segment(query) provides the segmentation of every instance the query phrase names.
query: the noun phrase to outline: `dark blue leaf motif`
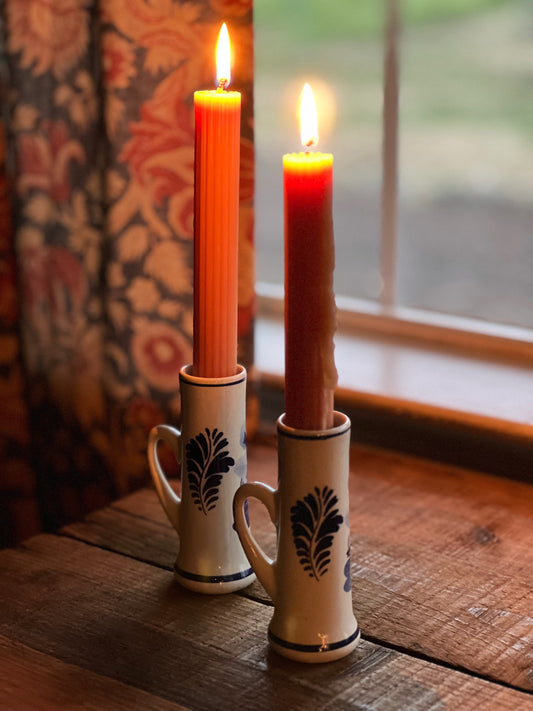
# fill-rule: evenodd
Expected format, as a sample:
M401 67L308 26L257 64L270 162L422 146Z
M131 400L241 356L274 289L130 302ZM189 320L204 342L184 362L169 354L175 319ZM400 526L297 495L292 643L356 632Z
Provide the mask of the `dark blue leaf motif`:
M351 591L351 567L350 548L350 544L348 540L347 559L344 570L345 580L344 587L344 591L348 593Z
M334 535L344 520L337 507L338 500L332 489L325 486L321 490L316 486L313 493L309 493L290 508L293 538L300 563L309 576L318 580L327 572L331 561L331 547L333 543Z
M191 496L198 509L207 515L208 511L214 509L219 497L219 490L222 480L222 475L227 472L235 463L233 458L229 456L228 441L222 432L215 428L212 432L206 427L204 433L200 432L195 438L190 439L186 446L186 466Z

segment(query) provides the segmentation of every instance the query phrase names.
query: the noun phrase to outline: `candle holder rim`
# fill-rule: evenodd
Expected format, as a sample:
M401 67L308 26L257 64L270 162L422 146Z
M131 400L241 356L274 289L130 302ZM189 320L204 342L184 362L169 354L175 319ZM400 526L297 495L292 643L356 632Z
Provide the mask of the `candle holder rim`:
M237 371L234 375L217 377L204 377L193 375L193 364L187 364L180 369L179 377L181 382L183 380L192 385L204 386L216 386L237 384L246 379L247 375L246 369L241 365L237 363Z
M351 422L349 417L343 413L338 411L333 411L334 425L332 428L321 430L309 430L294 428L286 424L284 420L286 413L281 414L277 421L278 434L297 439L303 439L318 440L338 436L343 434L351 429Z

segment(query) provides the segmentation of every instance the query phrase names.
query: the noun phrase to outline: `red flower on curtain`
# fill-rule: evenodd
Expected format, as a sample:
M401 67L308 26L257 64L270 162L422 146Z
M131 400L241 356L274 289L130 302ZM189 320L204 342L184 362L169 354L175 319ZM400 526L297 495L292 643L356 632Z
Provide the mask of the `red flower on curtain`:
M104 84L107 89L120 88L122 89L128 87L130 80L136 75L135 60L135 54L132 44L122 38L116 32L105 32L102 37L102 63L104 79Z
M82 165L86 158L84 149L80 142L71 138L67 124L63 121L53 122L49 120L43 120L38 133L22 133L17 136L18 166L18 173L17 188L20 194L24 194L32 188L37 188L46 192L56 201L60 203L69 199L71 192L69 173L71 161L76 161Z
M21 52L21 67L30 68L36 76L50 70L57 79L62 79L70 68L74 66L87 49L89 34L89 14L87 9L92 3L88 0L7 0L6 8L8 31L8 48L11 53Z
M81 308L87 296L88 287L86 274L81 264L72 253L65 248L53 246L25 248L22 255L23 295L25 305L31 310L44 305L55 315L66 309L73 308Z
M168 221L181 237L192 237L192 220L194 208L194 131L191 112L182 100L182 78L179 72L175 72L165 80L161 82L152 99L144 103L141 109L141 121L129 125L132 137L125 145L119 159L127 163L130 173L151 196L155 205L160 206L168 199L169 203Z
M189 61L191 73L198 77L198 66L202 61L202 34L206 24L198 21L202 13L202 3L188 2L180 3L166 0L150 3L145 0L105 0L100 11L104 22L112 24L121 35L129 39L138 47L143 48L143 68L153 75L174 70L185 60ZM188 93L192 90L189 86Z
M160 321L153 322L146 319L139 318L134 325L135 332L133 336L131 345L134 361L139 372L151 386L162 391L169 392L177 389L179 382L179 371L184 364L190 361L191 350L190 345L186 343L179 332L164 322Z

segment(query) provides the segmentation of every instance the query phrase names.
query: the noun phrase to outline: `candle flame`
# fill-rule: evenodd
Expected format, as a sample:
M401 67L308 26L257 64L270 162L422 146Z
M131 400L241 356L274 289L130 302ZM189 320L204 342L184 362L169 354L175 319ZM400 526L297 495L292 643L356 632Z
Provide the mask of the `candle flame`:
M226 24L223 22L217 42L216 53L217 80L220 88L224 89L229 85L231 77L231 59L229 35Z
M299 108L299 112L301 139L302 144L307 148L318 145L318 122L316 105L313 93L309 84L305 83L300 97Z

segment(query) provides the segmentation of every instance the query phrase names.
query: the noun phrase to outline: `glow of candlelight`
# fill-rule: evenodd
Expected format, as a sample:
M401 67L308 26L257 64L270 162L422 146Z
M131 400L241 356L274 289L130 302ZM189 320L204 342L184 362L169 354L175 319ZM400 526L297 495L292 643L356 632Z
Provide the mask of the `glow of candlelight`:
M303 88L300 98L299 107L299 115L301 138L302 145L307 148L318 145L318 124L316 104L312 90L307 82Z
M216 61L218 86L223 89L227 88L230 82L231 76L231 57L229 35L226 24L223 22L218 38L216 50Z

